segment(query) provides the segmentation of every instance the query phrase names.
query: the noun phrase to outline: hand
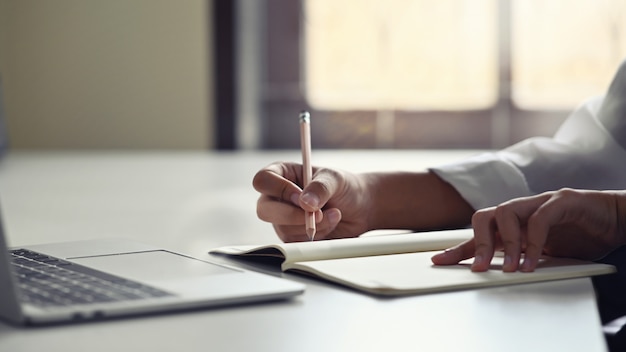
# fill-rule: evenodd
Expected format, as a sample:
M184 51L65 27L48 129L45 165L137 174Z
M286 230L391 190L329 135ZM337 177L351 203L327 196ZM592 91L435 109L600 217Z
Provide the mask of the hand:
M562 189L529 197L515 199L490 208L477 211L472 218L472 225L474 229L474 238L432 257L433 263L439 265L455 264L463 260L475 257L470 270L478 272L488 270L495 250L503 249L504 253L503 271L510 272L519 270L525 272L534 271L542 254L561 257L570 257L589 260L597 259L626 243L626 229L623 223L626 219L626 191L588 191L568 189ZM520 257L524 252L524 260L520 267Z
M272 223L278 236L285 242L304 241L308 240L305 229L304 211L315 212L317 231L314 239L327 239L357 236L370 229L367 222L370 204L368 191L364 183L364 178L354 174L326 168L313 167L313 180L303 191L301 187L303 183L302 176L302 165L294 163L274 163L261 170L254 176L253 185L256 190L261 193L257 203L257 214L260 219Z
M313 168L313 181L302 191L302 165L294 163L274 163L259 171L254 177L253 186L261 195L257 204L257 214L260 219L272 223L279 237L286 242L307 240L304 223L304 211L316 212L317 233L315 239L325 239L355 237L367 231L377 229L396 229L429 230L445 228L456 228L468 225L474 211L453 187L431 172L372 172L356 174L327 168Z

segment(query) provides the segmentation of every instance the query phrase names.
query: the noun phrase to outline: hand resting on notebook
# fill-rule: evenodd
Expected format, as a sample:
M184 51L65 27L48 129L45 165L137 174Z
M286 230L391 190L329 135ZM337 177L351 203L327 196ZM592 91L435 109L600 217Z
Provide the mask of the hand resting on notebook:
M496 206L477 211L472 218L472 225L474 229L474 238L432 257L433 263L441 265L454 264L466 259L475 257L471 269L478 272L487 270L494 254L494 250L502 249L504 253L503 271L518 271L530 272L534 270L542 254L560 257L568 257L591 260L599 259L620 246L626 244L626 191L592 191L568 189L562 189L533 196L514 199ZM520 267L520 257L524 252L524 259Z

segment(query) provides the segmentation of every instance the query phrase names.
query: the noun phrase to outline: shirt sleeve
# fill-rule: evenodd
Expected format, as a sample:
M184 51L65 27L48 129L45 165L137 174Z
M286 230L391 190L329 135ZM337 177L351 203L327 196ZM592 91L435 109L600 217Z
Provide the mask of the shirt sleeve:
M626 189L626 61L618 71L606 96L590 99L572 113L561 126L552 138L537 137L528 139L499 151L482 154L464 161L430 169L451 185L476 209L492 206L513 198L532 195L565 187L584 189Z

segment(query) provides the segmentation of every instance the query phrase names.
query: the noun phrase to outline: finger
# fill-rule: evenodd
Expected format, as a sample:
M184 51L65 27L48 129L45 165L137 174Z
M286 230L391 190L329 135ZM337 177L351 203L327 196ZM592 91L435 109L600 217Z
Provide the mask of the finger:
M283 225L274 225L274 229L279 238L284 242L288 243L293 242L304 242L310 240L303 226Z
M502 271L507 272L513 272L518 270L521 253L521 237L522 237L520 220L516 212L515 205L507 203L497 207L494 212L494 218L497 228L497 232L500 237L504 253L504 259Z
M450 265L457 264L462 261L469 258L473 257L475 252L474 239L470 239L454 247L446 249L445 251L437 254L431 257L431 261L436 265Z
M304 212L301 208L290 203L287 203L272 197L264 195L261 195L257 201L257 214L258 218L264 221L279 225L299 225L304 227L305 220L305 216Z
M471 267L472 271L480 272L488 270L490 264L493 257L495 245L495 235L496 227L494 217L495 207L480 210L475 213L472 218L472 226L474 230L474 244L475 246L474 261Z
M321 217L317 216L316 219L318 222L316 226L318 231L315 234L315 240L324 240L334 238L340 238L345 236L338 235L335 231L341 220L342 215L340 210L336 208L331 208L333 209L328 209L323 212Z
M253 187L262 194L288 202L294 202L301 193L301 188L297 185L298 177L296 168L301 168L301 166L293 163L274 163L257 172L253 178ZM295 205L299 205L296 201Z
M536 211L529 217L527 235L527 244L525 252L525 258L521 270L525 272L532 272L536 267L543 252L543 249L546 243L549 231L552 226L560 224L567 207L560 203L560 198L555 198L551 197L538 207Z
M528 220L545 201L550 198L550 194L545 193L539 195L528 197L518 198L504 203L496 208L494 215L497 227L497 231L504 250L504 260L503 271L510 272L518 270L520 266L521 253L526 251L528 238L526 236L527 230L524 229L527 225Z
M332 238L336 238L332 234L341 220L341 212L335 208L324 211L316 211L316 232L314 240L323 240ZM310 241L303 224L296 225L274 225L275 230L281 240L285 242L293 242Z

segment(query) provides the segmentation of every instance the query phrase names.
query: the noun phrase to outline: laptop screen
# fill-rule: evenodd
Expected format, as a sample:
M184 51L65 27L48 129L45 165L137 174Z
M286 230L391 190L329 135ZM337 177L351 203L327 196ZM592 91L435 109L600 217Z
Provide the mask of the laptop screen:
M0 297L0 316L8 320L18 322L23 320L23 316L19 302L18 304L17 288L12 272L8 249L7 243L5 237L4 228L0 215Z

